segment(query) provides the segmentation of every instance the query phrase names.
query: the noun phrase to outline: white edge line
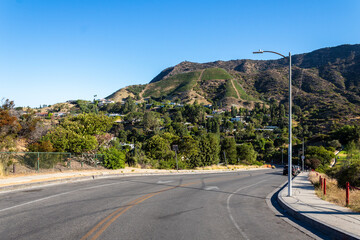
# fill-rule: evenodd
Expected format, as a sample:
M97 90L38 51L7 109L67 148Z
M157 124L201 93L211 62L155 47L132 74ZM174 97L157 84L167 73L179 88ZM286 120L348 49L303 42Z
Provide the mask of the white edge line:
M10 207L2 209L0 209L0 212L2 212L27 205L38 202L53 198L63 195L80 191L97 188L105 186L113 185L118 184L125 183L123 182L118 182L114 183L104 184L101 185L93 186L85 188L83 188L66 192L57 194L42 198L27 202Z
M242 187L238 189L228 196L227 201L227 208L229 216L232 222L237 229L243 237L247 240L249 240L249 239L245 233L242 230L236 222L231 213L230 204L230 200L233 195L242 190L259 184L267 180L263 180L253 184L249 185L244 187Z

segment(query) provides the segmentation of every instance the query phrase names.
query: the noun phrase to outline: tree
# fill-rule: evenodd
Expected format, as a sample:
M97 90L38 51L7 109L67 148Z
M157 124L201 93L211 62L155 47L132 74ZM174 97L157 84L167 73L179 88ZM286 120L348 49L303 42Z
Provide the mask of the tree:
M306 150L306 158L309 159L317 159L320 161L321 165L325 167L325 166L330 164L331 158L332 160L335 156L333 152L327 150L322 146L319 147L315 146L309 146Z
M193 160L192 165L195 166L208 166L219 163L220 143L219 137L217 134L209 133L208 134L201 136L199 143L199 154L197 158Z
M3 136L11 134L16 134L21 130L21 126L18 121L17 117L12 115L10 111L14 108L14 104L13 101L10 101L7 99L4 104L0 107L0 136Z
M82 135L70 129L66 129L61 126L58 126L42 138L42 141L50 141L57 152L63 152L80 153L89 151L94 150L97 146L97 141L95 137L90 135Z
M178 136L183 137L189 135L189 133L186 126L182 123L173 121L171 125L173 129Z
M225 161L224 157L226 156L227 163L230 164L236 164L237 162L237 156L236 143L234 138L232 137L227 137L223 139L221 143L221 151L220 156L224 163ZM225 151L225 156L223 155L224 153Z
M44 140L44 141L33 143L35 144L32 144L28 147L31 152L54 152L55 150L52 143L48 140Z
M20 125L17 117L11 114L15 105L13 101L9 101L8 98L2 105L0 108L0 151L5 151L12 150L16 146L15 141L16 136L17 134L21 129L21 125Z
M113 120L105 115L98 115L93 113L91 114L81 114L77 116L67 118L58 126L50 131L43 137L41 141L50 141L55 149L59 152L65 152L78 153L90 151L96 149L98 145L95 135L101 135L110 130L113 124Z
M196 140L191 136L185 136L179 140L179 154L183 155L185 158L189 159L192 157L197 156L197 155L199 152L199 148L198 144L199 144L197 140Z
M238 145L237 148L237 153L240 160L242 162L246 164L252 164L256 163L257 153L254 149L251 143L244 143L246 144Z
M333 139L337 139L339 140L341 144L345 145L352 141L356 142L360 141L360 126L356 125L346 125L341 128L333 132L332 135Z
M232 132L234 128L234 124L230 121L227 121L224 123L224 127L227 131Z
M175 114L174 119L173 118L174 122L179 122L177 123L183 122L183 117L181 111L178 110Z
M340 149L342 145L341 144L338 140L332 140L328 142L328 144L331 148L332 147L336 149Z
M131 124L131 125L135 125L138 122L142 122L143 120L143 116L145 115L141 112L131 112L127 114L125 118L125 121Z
M135 112L136 110L136 106L135 102L131 96L129 96L126 101L124 105L123 112L126 114L130 112Z
M101 114L97 114L92 113L88 114L80 114L76 116L66 118L60 125L61 126L66 129L71 130L79 134L84 135L96 135L101 134L110 130L114 123L114 120L111 118Z
M146 153L148 157L153 159L156 160L167 160L172 157L173 153L174 154L172 150L171 149L170 143L165 139L159 135L154 135L154 136L147 140L145 150L146 148Z
M232 118L236 117L238 112L236 107L232 106L231 109L231 117L234 117Z
M145 112L143 119L143 120L144 129L147 131L153 131L160 127L160 120L156 115L154 112L148 111L150 112Z
M278 124L281 128L286 125L286 121L285 110L284 104L279 103L281 104L279 104L279 109Z
M220 126L221 118L219 117L214 117L212 118L208 118L207 123L207 128L209 132L215 133L219 133L220 131Z
M305 164L311 167L311 169L316 169L321 165L321 161L319 159L315 158L309 158L311 159L306 159L305 162Z

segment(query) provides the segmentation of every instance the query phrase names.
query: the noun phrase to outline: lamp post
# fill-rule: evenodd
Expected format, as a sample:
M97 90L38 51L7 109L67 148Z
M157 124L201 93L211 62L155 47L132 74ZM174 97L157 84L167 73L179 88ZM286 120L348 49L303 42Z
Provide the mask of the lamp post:
M289 136L288 155L288 196L292 196L292 147L292 98L291 81L292 77L291 64L291 52L289 52L289 56L287 57L279 53L272 51L268 51L260 50L256 52L252 52L255 54L260 54L268 52L269 53L273 53L279 55L284 58L289 60Z

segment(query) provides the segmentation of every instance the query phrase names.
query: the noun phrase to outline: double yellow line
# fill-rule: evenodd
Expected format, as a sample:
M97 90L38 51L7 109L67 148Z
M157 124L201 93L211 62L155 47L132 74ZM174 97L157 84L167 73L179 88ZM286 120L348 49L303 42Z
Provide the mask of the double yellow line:
M183 187L195 184L201 182L199 181L195 181L197 182L192 182L185 184L175 186L166 188L153 193L150 193L140 197L128 203L127 206L121 207L116 210L109 215L92 228L88 233L83 236L80 240L87 240L85 239L96 240L112 223L124 213L133 207L146 200L160 193L179 187ZM213 182L218 181L225 178L230 178L228 177L221 177L214 180L208 182ZM233 175L231 178L234 177Z
M167 188L161 190L156 192L147 194L136 199L128 203L127 206L121 207L112 213L101 221L95 226L85 235L80 239L82 240L88 239L95 240L112 224L112 223L124 213L134 206L160 193L173 189L177 187L182 187L193 184L195 183L188 183L190 184L186 184ZM93 236L90 238L88 237Z

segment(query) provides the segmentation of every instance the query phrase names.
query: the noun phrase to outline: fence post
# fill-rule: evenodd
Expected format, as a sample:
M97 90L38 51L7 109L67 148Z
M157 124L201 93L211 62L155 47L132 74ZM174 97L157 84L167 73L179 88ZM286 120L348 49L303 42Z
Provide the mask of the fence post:
M17 164L13 163L13 174L17 173L16 172L16 165Z
M38 154L37 159L37 172L39 172L39 164L40 160L39 159L40 154L38 151L37 156Z
M326 178L322 179L324 180L324 187L323 192L325 196L326 194Z
M323 188L323 184L321 175L319 176L319 180L321 187L322 190Z
M346 206L350 205L349 204L349 182L346 182Z

